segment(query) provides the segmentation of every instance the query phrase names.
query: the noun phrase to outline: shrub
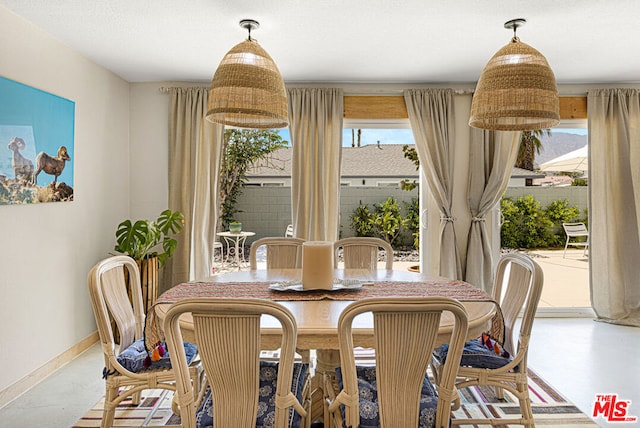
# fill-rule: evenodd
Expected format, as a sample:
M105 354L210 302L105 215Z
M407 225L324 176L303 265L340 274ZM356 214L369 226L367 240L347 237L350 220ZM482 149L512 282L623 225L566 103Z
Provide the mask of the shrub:
M407 213L405 217L406 223L406 227L412 235L413 239L413 244L414 248L419 249L419 239L420 233L419 229L420 221L419 198L413 197L410 203L404 202L404 206L406 213Z
M584 178L576 178L572 181L571 186L588 186L588 179Z
M365 205L360 204L350 216L351 226L357 236L369 236L381 238L393 245L402 231L406 228L409 220L402 217L400 206L395 198L391 197L380 203L374 204L374 208L373 212Z
M367 206L361 203L354 211L350 216L351 226L355 233L359 237L369 237L374 235L372 230L373 226L372 214Z
M513 248L536 248L548 246L548 243L554 241L551 230L553 223L548 217L538 201L534 199L532 195L528 195L514 200L510 198L504 198L501 202L501 208L504 221L501 230L501 243L502 247Z
M406 220L402 218L400 207L396 199L392 197L390 197L383 202L378 204L374 204L375 208L373 219L373 227L374 233L391 244L393 244L400 232L401 228L405 226Z
M574 222L579 220L580 209L576 206L570 207L566 199L552 201L546 208L542 208L540 203L530 195L516 199L504 198L501 202L501 209L504 221L501 230L501 246L508 248L535 248L563 246L566 236L561 225L565 222Z
M552 229L553 234L549 237L549 241L547 242L547 246L556 246L563 245L566 238L562 227L562 223L567 222L573 222L578 221L579 213L579 209L577 206L569 207L568 200L563 199L561 200L557 200L550 203L545 210L547 217L554 225Z

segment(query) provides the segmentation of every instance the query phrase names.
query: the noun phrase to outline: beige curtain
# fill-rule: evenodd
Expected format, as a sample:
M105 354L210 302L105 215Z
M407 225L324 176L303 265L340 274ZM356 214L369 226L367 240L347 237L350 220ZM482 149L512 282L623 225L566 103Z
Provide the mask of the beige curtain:
M440 255L440 264L439 271L440 275L456 279L462 279L462 270L456 243L454 224L455 219L451 213L453 194L453 169L454 121L453 90L449 89L425 89L423 90L405 90L404 95L417 152L424 176L431 192L441 212Z
M640 91L633 89L603 89L588 92L589 164L590 212L589 218L590 240L589 258L590 262L590 281L592 305L599 320L620 324L640 326Z
M343 93L341 89L296 88L288 90L290 130L292 149L292 216L295 237L309 240L336 241L339 235L340 179L343 112Z
M217 191L224 127L210 122L204 119L207 110L208 88L167 88L170 95L169 124L169 208L183 212L185 219L185 227L182 233L177 236L178 246L174 256L167 262L164 274L164 290L184 281L202 278L211 275L212 245L215 239L215 228L217 217Z
M513 167L517 157L521 132L505 132L481 130L473 127L471 131L469 166L470 170L468 193L468 203L472 219L469 231L467 246L465 281L478 286L491 295L494 272L494 255L490 244L486 222L486 215L499 203L502 196L507 187Z

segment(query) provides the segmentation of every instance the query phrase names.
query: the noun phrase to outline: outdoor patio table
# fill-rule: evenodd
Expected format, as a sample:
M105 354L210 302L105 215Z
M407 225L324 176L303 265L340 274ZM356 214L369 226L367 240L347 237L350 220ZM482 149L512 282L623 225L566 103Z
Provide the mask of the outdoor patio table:
M234 251L236 266L240 269L241 267L240 254L243 254L242 259L244 262L244 244L247 237L255 236L254 232L243 231L237 232L226 231L224 232L218 232L217 235L223 238L227 245L227 249L228 253L232 244Z

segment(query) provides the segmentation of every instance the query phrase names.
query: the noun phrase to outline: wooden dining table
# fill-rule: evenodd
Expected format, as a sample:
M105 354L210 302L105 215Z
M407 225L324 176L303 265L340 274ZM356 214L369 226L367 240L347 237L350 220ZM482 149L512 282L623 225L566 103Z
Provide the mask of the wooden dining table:
M159 296L147 319L146 336L148 346L162 339L162 322L170 305L184 299L200 297L225 298L262 298L276 301L291 311L297 322L297 349L302 352L315 350L317 357L315 371L316 375L312 380L312 421L322 417L323 382L322 374L333 370L340 363L337 327L339 317L344 308L354 301L369 297L401 297L446 296L460 300L468 314L467 339L475 338L494 327L499 309L488 294L465 282L427 275L422 273L398 270L335 269L334 273L337 283L341 280L360 280L362 284L361 288L332 291L275 291L268 289L271 284L288 284L300 282L302 277L302 269L271 269L263 270L235 271L177 285ZM361 314L353 321L353 345L365 348L374 347L373 320L372 314ZM280 325L268 315L261 318L261 349L276 349L281 345ZM441 316L437 344L447 343L453 326L453 316L446 312ZM183 314L180 320L184 340L193 341L193 321L190 314Z
M272 291L267 288L269 284L301 281L302 269L272 269L261 270L238 271L208 277L202 280L181 284L160 295L154 307L157 328L161 328L161 323L171 303L188 298L199 297L265 298L276 301L291 311L297 321L297 347L304 350L321 349L339 349L337 330L338 319L343 309L354 301L367 297L413 297L435 295L457 298L465 307L469 319L468 338L478 337L481 333L487 331L497 308L489 295L465 282L413 272L397 270L336 269L334 273L336 279L356 279L363 282L362 289L334 291ZM373 317L363 314L354 321L354 342L356 346L373 347ZM262 332L261 344L264 349L280 345L279 327L274 319L265 316L261 322ZM442 317L439 331L438 344L446 343L453 326L453 318L446 312ZM191 318L186 314L180 319L185 340L189 340L193 327Z

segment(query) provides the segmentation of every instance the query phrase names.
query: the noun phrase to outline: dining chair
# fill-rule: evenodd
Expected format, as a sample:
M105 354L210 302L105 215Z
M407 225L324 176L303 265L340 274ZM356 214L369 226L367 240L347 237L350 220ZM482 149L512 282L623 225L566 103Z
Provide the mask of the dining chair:
M185 300L172 304L167 313L163 325L172 362L175 368L178 402L183 427L190 428L211 426L214 419L216 427L249 428L267 426L278 428L308 426L309 403L308 364L294 363L297 329L296 322L291 312L279 304L261 299L232 299L198 298ZM182 339L180 317L187 313L192 314L195 340L198 344L203 364L207 386L206 393L199 397L190 382L185 354L180 346ZM281 351L277 362L260 361L260 320L263 315L274 317L280 324L282 332Z
M302 245L305 241L299 238L271 237L266 237L255 240L250 247L250 270L257 270L257 251L260 246L266 246L266 269L280 269L301 268L302 262Z
M589 245L589 233L585 224L580 222L576 223L563 223L563 228L567 237L565 245L563 255L564 259L566 255L566 251L569 246L583 247L584 249L583 255L586 256Z
M527 363L527 358L531 332L543 285L543 272L540 266L527 255L513 252L503 255L497 265L492 295L494 300L499 303L504 322L504 338L493 338L485 334L478 338L467 342L464 347L456 384L456 388L460 389L476 385L497 387L497 396L503 399L503 390L507 390L515 396L519 403L521 414L521 418L505 419L454 419L452 424L489 424L494 425L517 424L534 427L534 422L529 395ZM442 345L433 352L432 364L435 381L439 383L441 369L448 359L448 345ZM517 343L513 339L516 328L516 320L522 311L522 316ZM459 407L459 399L454 407Z
M175 376L171 366L169 354L164 352L164 345L156 349L156 353L150 354L145 347L143 333L145 321L139 271L136 262L128 256L121 255L111 257L98 262L90 271L88 277L89 293L96 321L105 363L103 374L106 386L105 401L101 427L112 427L116 406L126 398L131 397L134 404L139 404L142 390L160 388L175 391ZM199 392L202 370L196 346L185 341L182 345L188 367L188 381ZM114 331L114 325L117 329L117 336Z
M380 248L384 251L386 260L385 269L389 270L393 270L393 248L389 243L379 238L371 237L352 237L348 238L344 238L334 242L335 259L335 266L337 269L338 257L341 249L345 269L361 269L376 270L378 265L378 257Z
M336 369L336 382L332 381L329 376L325 376L326 405L325 420L334 428L345 426L352 427L413 428L435 427L442 428L449 426L452 400L454 396L454 384L468 325L467 313L460 302L450 298L440 297L425 297L421 298L374 298L364 299L351 304L341 313L338 323L338 331L341 366ZM373 314L376 353L374 366L357 366L355 362L352 325L355 317L364 313ZM451 346L449 360L444 364L439 386L433 386L427 373L431 356L423 350L435 348L442 312L449 312L453 316L454 324L449 337Z

